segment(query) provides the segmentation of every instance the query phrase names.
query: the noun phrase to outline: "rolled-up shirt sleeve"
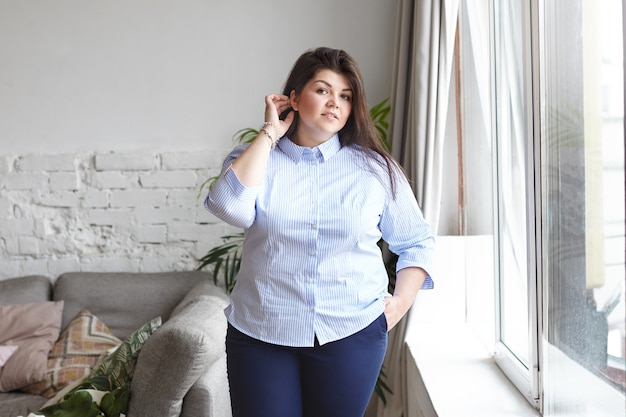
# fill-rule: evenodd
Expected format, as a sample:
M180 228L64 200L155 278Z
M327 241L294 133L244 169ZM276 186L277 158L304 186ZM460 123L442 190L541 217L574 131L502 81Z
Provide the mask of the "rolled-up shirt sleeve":
M204 201L204 205L207 210L222 220L236 227L247 228L251 226L254 221L256 213L255 207L256 201L260 186L250 187L243 185L232 168L232 163L243 151L246 148L241 146L234 149L225 159L222 170L219 177L212 186L207 196Z
M396 271L408 267L420 267L426 271L427 275L421 289L434 289L434 283L431 276L433 256L435 248L435 239L432 233L430 225L426 222L410 187L406 181L398 181L398 188L396 197L390 199L382 216L380 226L383 237L392 252L398 255L398 259L396 267Z

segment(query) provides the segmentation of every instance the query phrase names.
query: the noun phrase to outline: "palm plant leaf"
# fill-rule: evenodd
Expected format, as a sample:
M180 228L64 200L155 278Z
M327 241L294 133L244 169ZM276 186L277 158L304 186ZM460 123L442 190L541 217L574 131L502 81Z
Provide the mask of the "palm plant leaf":
M200 270L208 266L213 266L213 278L215 283L218 283L220 272L224 275L225 288L230 292L234 286L235 278L240 266L241 260L241 249L243 244L244 236L243 232L224 236L222 238L224 243L211 249L207 254L200 259L200 263L196 270Z
M236 143L242 144L246 143L250 143L259 135L259 130L251 128L244 128L237 131L233 137Z
M387 133L389 128L388 118L391 109L387 98L371 108L370 111L370 116L379 134L379 138L385 149L389 152L391 151L391 147L389 142Z
M385 391L392 394L393 392L384 380L386 378L386 374L381 367L377 380L375 387L375 393L379 396L382 401L384 405L387 405L387 401Z

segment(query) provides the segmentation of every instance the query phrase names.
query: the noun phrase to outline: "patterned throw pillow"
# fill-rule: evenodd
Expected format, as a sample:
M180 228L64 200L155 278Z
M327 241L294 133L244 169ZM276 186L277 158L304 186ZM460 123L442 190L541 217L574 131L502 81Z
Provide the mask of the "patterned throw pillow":
M122 341L113 335L109 328L97 317L87 309L83 309L61 334L48 356L48 371L44 380L28 387L23 391L33 394L51 398L66 386L72 383L83 379L88 376L107 350L119 345Z
M43 408L35 414L51 417L60 415L85 417L103 415L117 417L126 414L130 393L130 383L132 379L136 362L141 349L147 340L161 325L161 318L157 317L143 326L125 340L114 352L107 356L96 369L57 403ZM96 414L99 410L103 414ZM90 397L96 402L91 402ZM87 405L88 409L83 408Z

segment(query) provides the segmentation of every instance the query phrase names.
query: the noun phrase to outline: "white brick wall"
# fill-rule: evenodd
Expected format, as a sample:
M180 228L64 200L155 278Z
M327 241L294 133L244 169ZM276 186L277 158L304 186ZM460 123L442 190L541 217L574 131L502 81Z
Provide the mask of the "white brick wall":
M219 171L223 156L207 152L187 152L156 154L147 152L129 154L109 153L9 155L0 157L0 280L31 274L42 274L53 278L67 271L113 271L152 272L195 269L199 258L221 241L220 236L233 231L205 210L198 195L202 182Z

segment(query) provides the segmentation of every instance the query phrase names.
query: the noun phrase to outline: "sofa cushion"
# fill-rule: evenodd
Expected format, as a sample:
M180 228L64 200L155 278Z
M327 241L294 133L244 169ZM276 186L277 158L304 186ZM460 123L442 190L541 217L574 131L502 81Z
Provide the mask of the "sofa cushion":
M41 408L46 400L46 399L40 396L32 395L17 391L5 393L0 393L0 416L5 417L24 416L28 416L30 412L35 412Z
M123 342L113 335L105 323L86 309L83 309L73 321L62 332L48 356L48 370L44 380L24 389L25 392L51 398L66 386L75 381L80 380L88 376L99 360L108 350L119 345Z
M206 295L212 293L215 286L207 280L196 287L182 302L182 308L175 308L175 313L147 342L139 357L135 374L136 378L131 386L130 413L136 415L179 416L182 408L183 399L190 388L209 366L224 355L225 345L226 320L223 310L229 301L222 290L217 290L214 295Z
M43 302L0 306L0 345L13 345L19 347L0 370L0 392L6 392L20 389L44 379L47 369L47 357L53 345L59 336L63 305L63 301L55 302Z
M168 272L164 273L67 273L60 276L54 284L54 300L65 300L62 328L68 325L81 309L86 308L102 320L118 338L124 339L142 325L155 317L160 316L164 321L168 319L173 309L191 288L203 280L210 279L208 274L203 272Z
M4 280L0 281L0 305L22 304L46 301L52 300L52 285L48 277L36 275L32 275Z

